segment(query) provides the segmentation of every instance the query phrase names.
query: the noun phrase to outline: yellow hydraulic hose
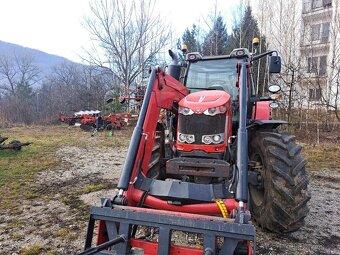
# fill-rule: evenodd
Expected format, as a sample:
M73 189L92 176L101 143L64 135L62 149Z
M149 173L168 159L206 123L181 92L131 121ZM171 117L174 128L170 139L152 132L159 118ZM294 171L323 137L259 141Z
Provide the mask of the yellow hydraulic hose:
M217 199L219 200L215 200L216 203L220 210L222 214L223 218L228 218L228 212L226 207L222 199Z

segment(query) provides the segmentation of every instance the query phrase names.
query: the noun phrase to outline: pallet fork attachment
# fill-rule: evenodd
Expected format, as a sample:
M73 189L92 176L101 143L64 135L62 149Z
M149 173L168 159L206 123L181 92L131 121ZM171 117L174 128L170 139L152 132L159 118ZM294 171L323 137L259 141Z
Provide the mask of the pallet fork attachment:
M252 224L244 224L236 223L234 219L185 213L167 211L136 207L112 205L110 201L105 199L103 207L92 207L90 216L85 244L85 250L82 255L98 254L103 255L114 254L121 255L130 253L132 247L143 250L141 254L150 255L172 255L177 254L196 255L200 254L209 255L231 255L240 253L234 253L239 242L252 242L254 255L256 251L255 228ZM203 248L180 246L171 244L171 234L173 230L202 234L204 239L203 244ZM159 228L159 237L158 242L153 242L142 239L134 239L132 232L132 228L137 225L140 226ZM103 231L107 234L107 239L96 247L91 247L94 234L95 221L99 221L99 231ZM222 246L218 249L217 236L224 239ZM252 254L252 251L247 250L245 254Z

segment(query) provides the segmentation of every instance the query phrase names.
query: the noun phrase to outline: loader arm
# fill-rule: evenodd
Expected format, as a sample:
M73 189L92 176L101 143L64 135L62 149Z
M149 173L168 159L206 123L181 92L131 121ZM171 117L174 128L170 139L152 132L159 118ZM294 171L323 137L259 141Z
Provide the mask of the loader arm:
M134 189L133 184L138 174L137 171L141 170L142 173L145 177L156 133L156 127L160 112L161 109L173 110L174 112L173 106L175 102L178 102L190 92L179 82L169 75L165 74L161 69L156 68L152 71L138 120L131 139L127 154L127 158L125 162L117 188L128 192L127 197L132 193ZM131 200L129 204L133 203Z

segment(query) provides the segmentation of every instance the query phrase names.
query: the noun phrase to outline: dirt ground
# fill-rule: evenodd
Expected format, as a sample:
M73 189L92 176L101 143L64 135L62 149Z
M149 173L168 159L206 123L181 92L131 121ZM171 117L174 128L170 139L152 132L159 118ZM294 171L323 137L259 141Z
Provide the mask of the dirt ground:
M98 148L92 148L90 141L87 147L66 146L60 148L57 152L57 156L62 162L57 167L44 170L35 175L35 181L30 184L41 196L34 199L21 201L20 211L16 214L1 213L0 218L0 254L9 255L24 254L77 254L83 249L89 206L95 204L99 204L99 198L105 196L111 198L114 194L114 189L124 162L127 149L126 147L104 149ZM284 235L280 235L269 233L257 228L257 254L340 254L340 169L313 169L313 166L309 166L310 180L310 188L312 197L309 203L310 212L306 220L306 224L299 231ZM96 136L87 139L96 139Z

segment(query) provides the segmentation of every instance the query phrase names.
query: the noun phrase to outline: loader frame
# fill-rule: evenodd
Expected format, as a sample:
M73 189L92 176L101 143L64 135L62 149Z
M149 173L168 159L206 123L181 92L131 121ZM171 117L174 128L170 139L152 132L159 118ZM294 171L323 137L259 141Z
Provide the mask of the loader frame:
M130 247L142 249L145 255L151 255L155 254L162 255L179 255L177 254L195 255L202 254L202 248L188 247L171 244L171 232L175 230L203 234L203 255L210 255L219 254L228 255L232 255L239 242L245 241L252 242L254 255L256 251L255 228L252 224L239 224L234 222L234 219L227 219L219 217L167 211L135 207L112 205L109 200L105 199L103 207L93 207L91 211L85 245L85 252L82 254L93 254L95 253L84 253L91 250L91 246L95 224L96 220L101 224L100 231L108 232L108 239L103 242L105 240L100 240L103 244L108 243L111 247L111 251L105 250L100 251L96 250L96 254L104 255L113 254L130 254ZM134 225L140 225L159 229L159 238L158 242L154 242L140 239L130 238L131 234L131 230ZM217 237L225 238L223 244L219 250L217 246ZM109 243L115 240L116 237L120 238L120 242L113 246Z

